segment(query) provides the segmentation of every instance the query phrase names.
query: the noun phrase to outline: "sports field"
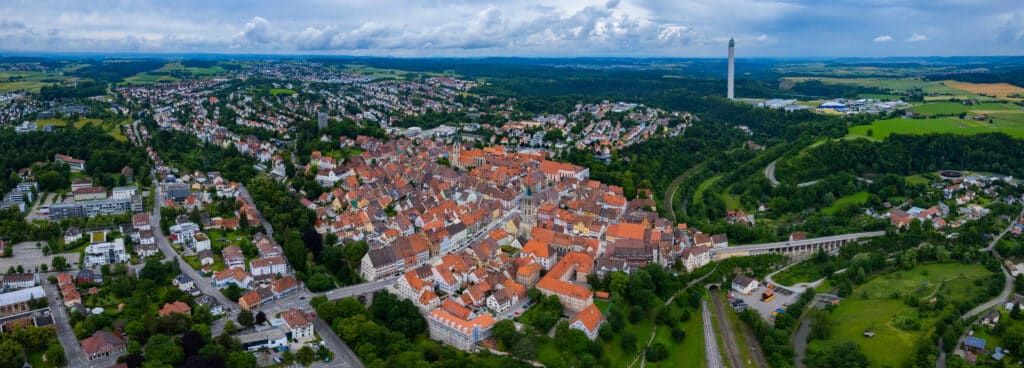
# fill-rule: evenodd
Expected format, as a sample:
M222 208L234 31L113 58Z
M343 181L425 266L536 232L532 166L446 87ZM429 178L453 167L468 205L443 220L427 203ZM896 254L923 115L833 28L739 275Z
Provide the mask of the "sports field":
M905 304L904 299L908 296L924 298L941 294L950 302L971 299L984 292L984 288L975 286L974 281L993 276L992 272L979 265L949 264L929 264L878 276L857 287L850 296L828 315L833 327L831 336L828 340L810 342L809 349L821 349L832 344L853 341L861 346L861 350L871 361L871 367L902 366L915 352L915 345L923 335L932 329L939 318L937 314L925 314ZM875 332L875 336L869 338L862 335L867 331ZM917 325L916 329L906 326Z
M949 117L926 119L913 119L899 118L880 120L876 121L869 125L854 126L849 129L848 137L868 137L876 139L884 139L891 134L924 134L937 133L970 135L988 133L1003 133L1016 138L1024 138L1024 114L1015 113L989 114L993 121L992 125L987 121L981 121L969 119L960 119L956 117Z

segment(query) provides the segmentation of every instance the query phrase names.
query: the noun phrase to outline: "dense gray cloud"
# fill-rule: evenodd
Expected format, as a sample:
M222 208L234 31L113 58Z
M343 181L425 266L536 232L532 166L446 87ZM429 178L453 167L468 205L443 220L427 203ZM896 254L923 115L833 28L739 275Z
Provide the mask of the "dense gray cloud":
M159 1L100 0L84 2L67 0L13 0L0 2L0 50L34 52L184 52L340 54L416 56L720 56L727 40L735 37L740 56L847 56L1020 54L1024 48L1024 14L1017 0L839 0L827 2L801 0L567 0L549 3L536 0L441 0L419 1L397 0L303 0L270 2L189 0L169 2Z

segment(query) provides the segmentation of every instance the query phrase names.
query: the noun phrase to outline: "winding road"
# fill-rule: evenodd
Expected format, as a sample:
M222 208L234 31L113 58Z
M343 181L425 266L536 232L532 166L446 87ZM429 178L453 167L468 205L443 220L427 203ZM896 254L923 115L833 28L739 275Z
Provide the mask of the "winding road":
M764 169L764 174L768 179L773 187L778 187L781 183L777 179L775 174L776 168L776 164L778 160L774 160ZM817 184L821 180L813 180L797 184L797 187L805 187Z
M966 321L983 312L1001 305L1007 300L1013 291L1014 279L1002 264L1003 259L994 248L998 241L1013 228L1013 224L1020 220L1024 215L1024 209L1023 207L1017 218L1005 229L989 243L989 245L982 250L991 252L1000 263L1002 272L1005 278L1003 290L998 296L991 300L970 310L962 315L959 319ZM965 334L960 336L954 350L955 354L963 357L965 353L960 348L966 338L966 330ZM937 367L945 367L945 356L944 354L936 361ZM942 342L940 340L940 351Z

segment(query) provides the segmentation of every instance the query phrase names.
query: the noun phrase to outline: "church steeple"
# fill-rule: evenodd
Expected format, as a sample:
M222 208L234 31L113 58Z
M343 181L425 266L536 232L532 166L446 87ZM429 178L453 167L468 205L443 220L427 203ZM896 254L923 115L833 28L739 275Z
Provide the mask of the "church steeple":
M460 162L460 156L462 148L461 145L461 135L459 131L456 131L452 144L452 151L450 155L450 164L456 167L461 167Z

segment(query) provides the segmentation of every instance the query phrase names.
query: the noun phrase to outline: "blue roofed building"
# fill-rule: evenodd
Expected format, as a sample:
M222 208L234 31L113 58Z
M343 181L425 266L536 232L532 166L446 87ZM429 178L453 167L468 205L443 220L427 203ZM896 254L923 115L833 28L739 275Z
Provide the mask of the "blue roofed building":
M964 344L967 349L978 350L983 351L985 350L986 340L984 339L972 336L968 336L965 340Z

